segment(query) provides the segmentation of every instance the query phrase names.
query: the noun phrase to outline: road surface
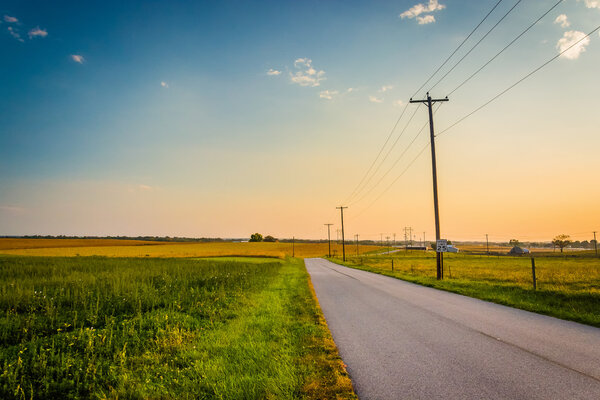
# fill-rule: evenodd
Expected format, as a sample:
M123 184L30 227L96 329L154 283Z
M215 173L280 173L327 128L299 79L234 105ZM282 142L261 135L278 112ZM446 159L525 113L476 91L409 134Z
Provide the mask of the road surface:
M385 276L340 266L322 259L305 259L306 265L328 325L360 399L600 399L600 329L420 286Z

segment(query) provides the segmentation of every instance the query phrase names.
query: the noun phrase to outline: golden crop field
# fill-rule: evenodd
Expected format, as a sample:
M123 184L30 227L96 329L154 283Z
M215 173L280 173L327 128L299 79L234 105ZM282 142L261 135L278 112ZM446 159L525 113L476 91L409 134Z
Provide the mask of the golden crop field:
M105 239L36 239L14 238L0 238L0 251L11 249L59 248L70 247L89 247L112 246L137 246L161 244L165 242L158 242L135 240Z
M256 243L211 242L207 243L188 243L129 241L134 243L129 245L121 243L126 241L115 240L118 244L104 244L102 240L90 239L89 243L85 243L86 239L74 240L75 246L59 246L52 240L48 240L53 246L39 248L40 244L28 246L26 241L30 240L37 241L46 239L20 239L20 247L11 248L1 242L10 239L0 239L0 254L40 256L96 256L119 257L159 257L163 258L178 257L262 256L284 258L293 254L300 258L325 256L328 252L328 243L295 243L293 252L291 243L268 243L264 242ZM361 254L379 249L378 246L362 246L358 248ZM332 254L342 255L342 246L339 244L332 243ZM356 254L356 246L346 245L347 254ZM57 241L70 241L67 239L57 239Z

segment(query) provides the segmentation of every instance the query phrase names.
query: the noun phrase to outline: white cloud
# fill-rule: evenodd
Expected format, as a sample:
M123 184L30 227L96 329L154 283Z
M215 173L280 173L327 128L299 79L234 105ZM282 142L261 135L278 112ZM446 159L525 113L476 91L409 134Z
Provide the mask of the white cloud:
M44 29L40 29L39 26L35 28L31 30L30 30L28 34L30 38L39 37L46 37L48 34L46 30Z
M382 93L387 91L393 89L394 86L392 85L386 85L382 86L378 91Z
M598 0L584 0L584 2L587 8L595 8L600 9L600 1ZM580 1L582 0L577 0Z
M143 184L139 184L138 187L139 190L144 191L150 191L154 188L148 185Z
M369 101L375 103L382 103L383 101L383 99L375 97L370 95L369 97Z
M563 58L570 59L577 59L586 50L586 46L590 43L590 38L586 37L585 33L578 31L568 31L564 33L562 38L558 41L556 46L559 52L561 53L570 47L573 46L573 47L560 56Z
M13 29L15 28L9 26L7 29L10 35L17 40L21 42L25 42L24 41L21 37L20 34L17 29Z
M317 71L312 65L312 60L307 58L298 58L294 63L294 67L298 70L294 73L290 72L290 77L292 82L300 85L301 86L308 86L313 87L320 86L320 82L325 79L325 72L322 70Z
M356 89L351 87L349 88L348 88L346 92L349 93L350 93L356 90Z
M397 100L393 102L393 105L396 106L401 107L399 106L404 106L406 103L401 100Z
M570 26L570 21L569 23L568 18L565 14L561 14L555 19L554 23L556 24L560 24L562 26L560 27L566 28Z
M427 15L423 17L417 17L416 19L419 25L423 25L431 23L433 23L436 21L434 16L432 15Z
M15 17L10 16L6 15L4 15L4 21L8 22L9 23L14 23L18 22L18 19Z
M73 61L77 63L83 64L83 63L85 60L83 56L74 54L70 56Z
M160 82L162 83L160 83L162 87L167 88L169 88L169 86L166 82L162 81Z
M400 14L399 17L403 19L406 18L411 19L415 18L424 13L429 13L445 9L446 7L445 5L439 4L438 0L429 0L429 4L424 4L420 3L415 5L408 10Z
M267 75L272 76L277 76L281 74L281 71L272 69L270 69L267 71Z
M320 92L319 97L324 99L331 100L332 100L335 95L339 94L339 92L334 90L333 91L327 90L325 90Z

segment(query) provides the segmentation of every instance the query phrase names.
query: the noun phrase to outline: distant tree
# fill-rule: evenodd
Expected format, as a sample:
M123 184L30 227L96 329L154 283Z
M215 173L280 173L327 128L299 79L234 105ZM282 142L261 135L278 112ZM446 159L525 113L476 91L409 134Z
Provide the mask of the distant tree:
M252 234L249 241L252 242L262 242L263 240L263 236L259 233L256 233Z
M509 245L514 247L515 246L519 246L522 244L518 241L520 240L514 239L510 239L509 244Z
M559 247L562 254L564 248L573 242L570 240L570 236L565 234L560 234L553 239L552 242L555 246Z
M278 242L278 239L270 235L268 235L264 237L263 241L266 242Z

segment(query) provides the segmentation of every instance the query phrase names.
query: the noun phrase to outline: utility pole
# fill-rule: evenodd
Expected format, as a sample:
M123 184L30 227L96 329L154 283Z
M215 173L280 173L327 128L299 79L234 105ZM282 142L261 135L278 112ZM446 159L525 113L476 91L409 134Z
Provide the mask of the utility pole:
M390 243L390 236L386 236L387 243L388 249L388 253L391 252Z
M594 238L595 254L597 258L598 255L598 247L597 243L596 234L598 232L594 231L593 234L594 234Z
M346 261L345 252L345 244L344 229L343 210L349 207L339 206L341 207L336 207L336 209L340 209L341 215L341 225L342 239L343 255L343 259L344 263Z
M393 233L393 247L397 246L396 245L396 233Z
M383 247L383 235L384 234L380 233L380 246Z
M357 234L355 235L356 241L356 253L358 257L359 254L359 235Z
M489 243L488 234L486 234L486 241L487 253L489 256Z
M327 226L328 234L328 238L329 258L331 258L331 244L330 231L330 227L334 224L329 223L323 225Z
M435 224L436 228L436 241L441 239L440 234L439 208L438 199L437 176L436 156L435 149L435 138L433 118L433 104L439 102L445 102L449 100L447 97L443 99L432 99L428 91L426 100L414 100L410 99L410 103L422 103L427 105L429 115L430 139L432 162L433 187L434 201ZM443 279L443 253L436 251L437 267L436 275L438 280Z

